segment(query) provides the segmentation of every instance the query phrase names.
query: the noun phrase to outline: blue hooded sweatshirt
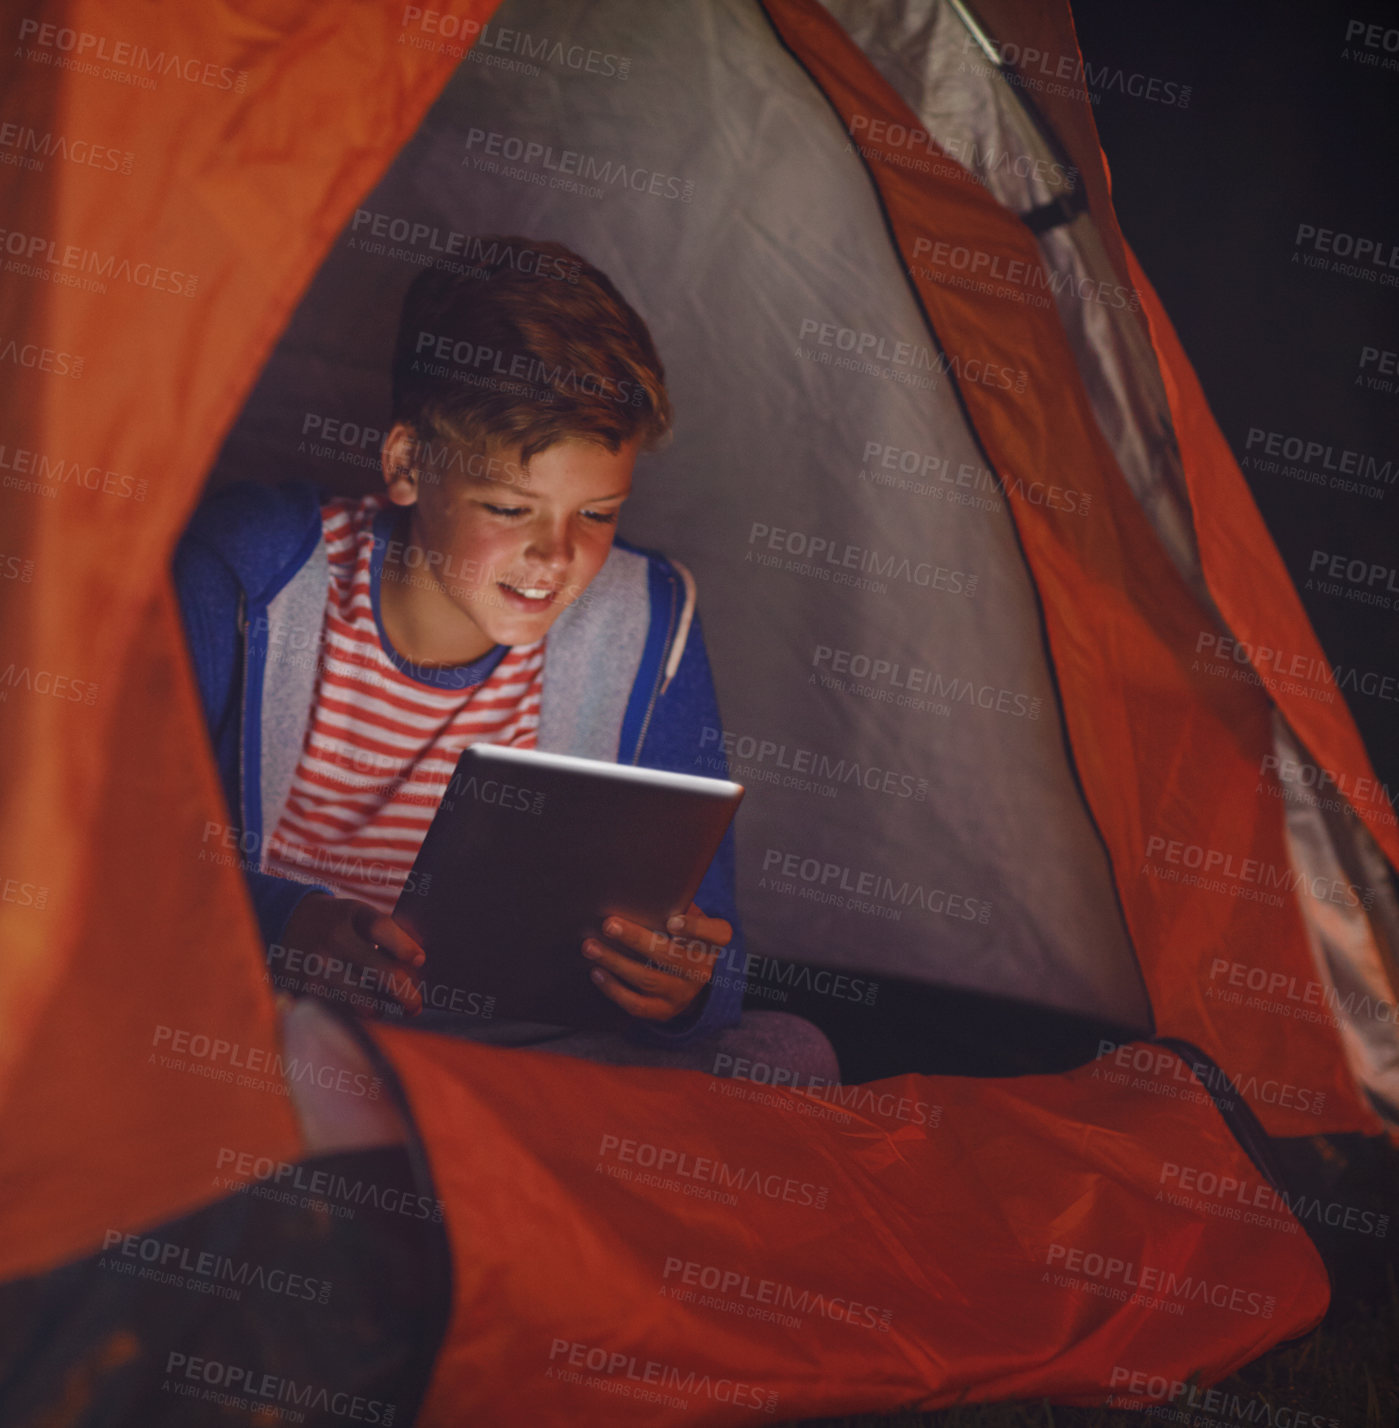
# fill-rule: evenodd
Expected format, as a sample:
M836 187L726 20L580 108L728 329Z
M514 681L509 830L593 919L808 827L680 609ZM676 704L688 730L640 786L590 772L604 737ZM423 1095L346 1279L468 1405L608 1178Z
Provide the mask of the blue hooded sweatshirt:
M200 505L176 550L173 571L192 661L255 912L265 944L277 943L295 906L307 893L328 889L259 871L264 838L276 827L291 786L312 711L330 570L322 526L322 493L307 483L289 483L278 488L245 483L224 488ZM676 563L618 541L580 599L561 612L546 636L538 749L685 773L725 776L717 703L688 570ZM636 1021L629 1030L653 1044L678 1045L738 1022L744 988L742 943L733 890L734 840L730 828L694 899L707 914L730 921L735 934L698 1006L671 1024ZM386 527L378 525L371 577L376 617Z

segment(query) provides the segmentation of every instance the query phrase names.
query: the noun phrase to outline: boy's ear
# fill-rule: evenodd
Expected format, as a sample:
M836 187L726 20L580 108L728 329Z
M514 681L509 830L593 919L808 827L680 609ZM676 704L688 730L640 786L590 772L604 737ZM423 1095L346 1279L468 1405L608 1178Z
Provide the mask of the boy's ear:
M398 421L388 431L381 446L381 468L388 498L394 503L402 506L413 505L418 497L418 473L414 461L418 446L418 439L413 427Z

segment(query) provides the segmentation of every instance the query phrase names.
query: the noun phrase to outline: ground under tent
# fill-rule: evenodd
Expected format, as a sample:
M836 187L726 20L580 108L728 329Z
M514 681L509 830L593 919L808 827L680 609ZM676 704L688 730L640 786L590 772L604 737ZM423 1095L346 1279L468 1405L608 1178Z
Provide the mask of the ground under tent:
M6 700L7 866L36 874L62 921L7 901L3 1277L7 1304L37 1326L0 1377L14 1421L98 1421L107 1400L140 1421L199 1421L162 1375L216 1391L235 1367L422 1410L422 1421L723 1422L1026 1395L1099 1402L1124 1363L1209 1382L1318 1320L1326 1273L1284 1205L1271 1225L1237 1225L1159 1196L1164 1163L1185 1163L1266 1188L1248 1108L1272 1135L1377 1129L1393 1097L1393 1032L1352 993L1393 997L1382 955L1394 823L1363 805L1325 831L1278 751L1362 778L1367 759L1334 689L1266 688L1227 645L1321 654L1159 307L1117 233L1086 104L1046 98L1044 132L997 75L995 40L1076 54L1067 10L984 5L985 44L952 8L726 4L467 7L454 17L483 47L465 60L411 8L247 35L210 11L161 17L166 42L246 77L224 106L176 80L141 96L8 57L19 99L123 140L144 162L116 193L62 167L16 191L15 224L100 251L150 252L199 279L192 299L35 285L7 315L150 385L138 422L112 380L69 392L22 373L7 433L118 472L160 472L143 505L70 489L22 506L18 546L36 554L34 583L13 591L17 648L113 692L95 711ZM1001 996L1160 1034L1090 1066L1010 1079L893 1075L847 1109L682 1073L654 1076L382 1030L357 1054L409 1119L404 1152L334 1141L291 1085L244 1087L155 1058L152 1041L287 1048L295 1030L268 994L238 870L196 856L218 799L164 570L205 479L307 475L350 490L386 403L380 377L398 295L435 240L489 231L558 236L613 272L653 326L682 416L675 443L641 479L625 533L693 567L725 715L715 740L753 791L740 841L745 928L753 950L871 977ZM127 1234L238 1264L269 1263L342 1286L325 1304L276 1317L104 1268ZM254 1205L274 1182L257 1166L318 1166L337 1153L345 1182L390 1187L443 1211L386 1243L371 1217ZM801 1333L671 1292L671 1261L739 1269L807 1296ZM1293 1025L1208 991L1220 958L1351 995L1334 1021ZM1277 904L1212 889L1177 849L1308 874ZM356 1270L375 1249L441 1271L451 1272L384 1303ZM562 45L533 75L507 67L508 33ZM627 60L625 79L569 62L593 51ZM280 1360L269 1333L283 1318L306 1338ZM678 1401L620 1392L635 1369ZM1317 886L1366 891L1369 917ZM1322 1098L1303 1106L1267 1089L1296 1082ZM950 56L970 102L946 107ZM984 255L996 283L962 270L960 253ZM698 1170L722 1164L732 1204Z

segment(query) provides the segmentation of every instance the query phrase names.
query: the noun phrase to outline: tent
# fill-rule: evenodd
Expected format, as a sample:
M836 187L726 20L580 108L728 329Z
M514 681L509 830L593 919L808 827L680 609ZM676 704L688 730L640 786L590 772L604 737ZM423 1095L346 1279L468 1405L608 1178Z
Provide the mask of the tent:
M208 9L121 20L88 3L26 21L4 66L38 166L7 167L4 330L24 337L6 397L4 479L10 545L32 578L5 582L2 1276L42 1302L55 1267L143 1242L188 1246L151 1228L234 1210L252 1235L248 1188L314 1157L379 1154L405 1137L415 1194L441 1203L451 1283L424 1295L444 1339L392 1371L419 1377L424 1421L738 1421L784 1414L1044 1393L1098 1401L1142 1369L1212 1379L1317 1321L1325 1276L1285 1206L1250 1226L1162 1196L1165 1166L1267 1190L1267 1172L1239 1144L1268 1134L1379 1133L1399 1106L1392 817L1326 661L1156 297L1116 225L1064 7L605 0L240 17ZM264 979L165 573L170 552L206 481L303 475L362 490L398 295L423 263L470 261L470 239L515 232L563 239L615 276L648 319L681 411L675 443L643 473L625 533L683 559L697 579L726 725L695 758L723 757L751 790L740 827L740 889L756 1005L782 1005L793 966L1007 996L1116 1028L1097 1061L1006 1080L886 1076L849 1108L679 1073L655 1077L376 1029L367 1043L277 1007ZM118 1333L120 1314L53 1342L15 1393L75 1422L97 1383L140 1397L174 1363L194 1396L247 1388L202 1322ZM821 1302L803 1328L701 1302L711 1271ZM286 1064L331 1061L380 1091L312 1108ZM875 1007L842 1007L820 990L804 1006L879 1034ZM329 1359L316 1381L348 1392L370 1358ZM1028 88L1010 57L1051 56L1055 83ZM346 1264L332 1214L310 1239ZM720 1194L699 1162L750 1187Z

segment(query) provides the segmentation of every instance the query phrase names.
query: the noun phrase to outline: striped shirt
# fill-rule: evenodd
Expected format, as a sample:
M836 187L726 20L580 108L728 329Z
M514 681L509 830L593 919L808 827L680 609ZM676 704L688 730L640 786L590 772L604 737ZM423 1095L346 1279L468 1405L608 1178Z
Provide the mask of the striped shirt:
M473 664L439 669L414 665L394 650L382 625L379 595L383 556L397 509L380 496L331 499L322 509L323 530L332 572L311 718L286 805L266 845L265 871L302 881L313 881L391 912L462 751L476 741L533 749L539 721L545 641L509 648L499 645Z

